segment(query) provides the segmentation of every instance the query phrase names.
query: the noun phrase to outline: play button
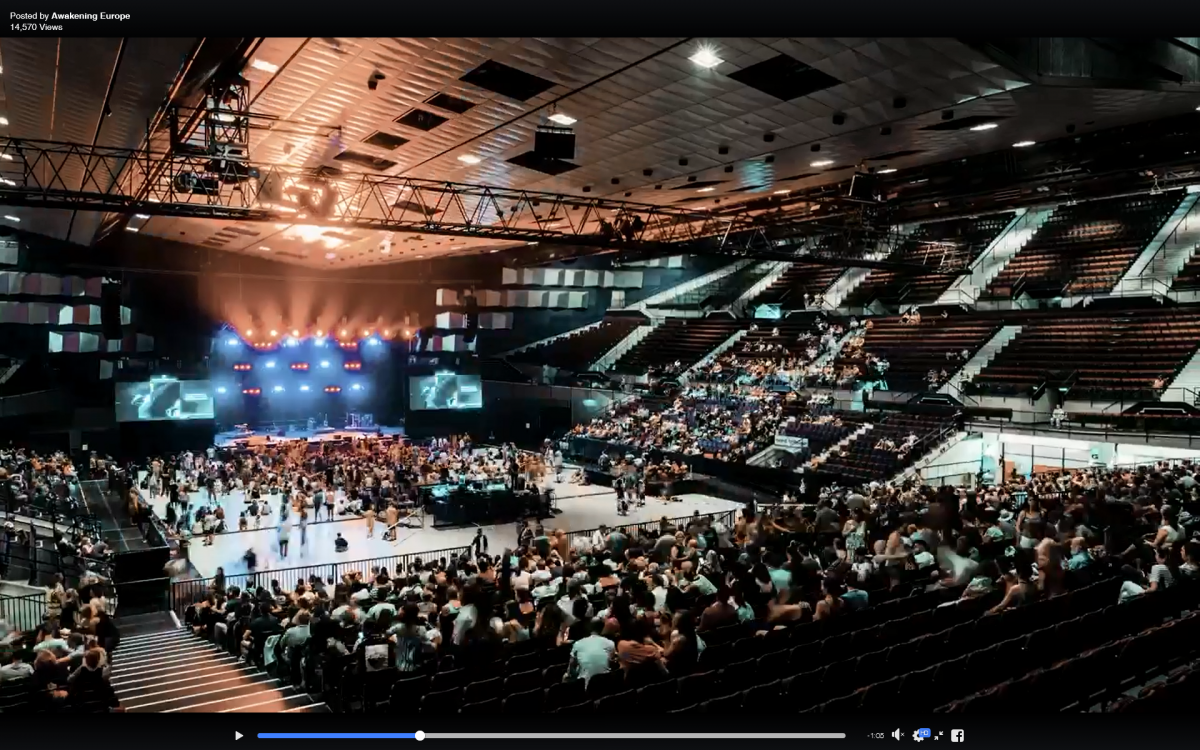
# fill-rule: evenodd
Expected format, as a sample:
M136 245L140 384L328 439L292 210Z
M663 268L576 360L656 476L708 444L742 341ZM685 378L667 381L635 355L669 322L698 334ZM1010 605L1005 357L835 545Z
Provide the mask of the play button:
M240 732L235 731L235 740L240 740L243 736Z

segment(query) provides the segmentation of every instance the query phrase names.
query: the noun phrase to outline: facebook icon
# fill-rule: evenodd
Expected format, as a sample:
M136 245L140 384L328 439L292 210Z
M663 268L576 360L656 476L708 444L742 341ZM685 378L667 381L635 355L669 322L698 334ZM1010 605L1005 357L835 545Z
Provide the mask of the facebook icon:
M964 730L960 729L951 729L951 738L952 742L957 743L964 742Z

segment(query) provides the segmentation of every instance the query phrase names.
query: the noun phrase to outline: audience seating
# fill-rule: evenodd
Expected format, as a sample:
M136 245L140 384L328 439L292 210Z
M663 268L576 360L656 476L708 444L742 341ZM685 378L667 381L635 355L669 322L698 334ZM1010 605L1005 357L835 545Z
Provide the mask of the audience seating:
M1030 240L996 277L988 288L988 297L1013 298L1024 292L1035 298L1084 295L1110 291L1141 253L1182 199L1182 193L1172 192L1159 195L1145 195L1092 201L1059 207Z
M998 320L952 317L945 319L930 313L917 325L903 324L899 318L871 318L872 326L866 333L863 351L890 363L884 377L890 390L905 391L921 391L929 389L928 372L945 370L950 377L966 362L961 355L964 350L971 357L998 332L1002 325Z
M784 273L754 300L754 304L782 304L790 308L803 309L803 300L806 293L813 296L822 294L847 270L843 267L799 262L795 262Z
M842 453L830 456L821 467L822 472L838 474L849 480L866 482L887 480L936 446L943 433L954 426L954 418L917 415L895 414L875 423L872 429L852 440L842 449ZM918 436L918 442L903 454L896 450L879 449L875 446L884 438L891 439L898 449L911 434Z
M619 372L640 374L652 367L663 367L678 362L683 370L697 362L739 330L748 325L745 321L723 316L716 316L702 319L669 318L629 351L617 362L615 369Z
M576 372L586 371L592 363L601 357L640 325L648 323L647 319L640 317L614 317L603 320L599 326L575 333L512 355L508 358L514 362L549 366Z
M1173 281L1171 287L1172 291L1195 291L1200 290L1200 252L1196 252L1186 264Z
M878 269L872 270L843 303L851 306L866 306L877 300L888 306L932 303L938 299L1012 220L1014 214L1007 212L985 216L928 223L915 228L889 260L926 266L923 270L903 271Z
M1085 315L1064 313L1063 317L1041 317L1023 329L974 380L977 388L985 392L1005 394L1035 389L1043 383L1070 387L1072 396L1100 396L1115 395L1136 398L1154 397L1149 392L1155 379L1160 378L1167 384L1183 368L1200 345L1200 310L1178 309L1169 311L1151 310Z
M679 295L655 306L666 309L704 309L715 310L732 304L747 290L769 273L770 265L764 262L752 262L744 267L727 275Z

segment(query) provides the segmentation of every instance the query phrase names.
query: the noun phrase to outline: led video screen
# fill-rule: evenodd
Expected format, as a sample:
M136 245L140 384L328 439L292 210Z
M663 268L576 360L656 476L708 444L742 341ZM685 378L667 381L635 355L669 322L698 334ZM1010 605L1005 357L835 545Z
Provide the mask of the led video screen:
M479 376L450 373L439 373L434 375L410 378L410 410L461 410L482 408L482 390Z
M209 380L182 380L167 378L155 378L148 382L116 384L116 418L118 422L215 419L213 392Z

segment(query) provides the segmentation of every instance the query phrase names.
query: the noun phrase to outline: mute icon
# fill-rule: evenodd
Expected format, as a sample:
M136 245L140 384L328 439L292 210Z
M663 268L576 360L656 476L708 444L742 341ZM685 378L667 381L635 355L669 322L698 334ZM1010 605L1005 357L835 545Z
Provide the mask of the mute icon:
M893 731L891 736L896 740L900 740L902 737L902 731L898 728Z

